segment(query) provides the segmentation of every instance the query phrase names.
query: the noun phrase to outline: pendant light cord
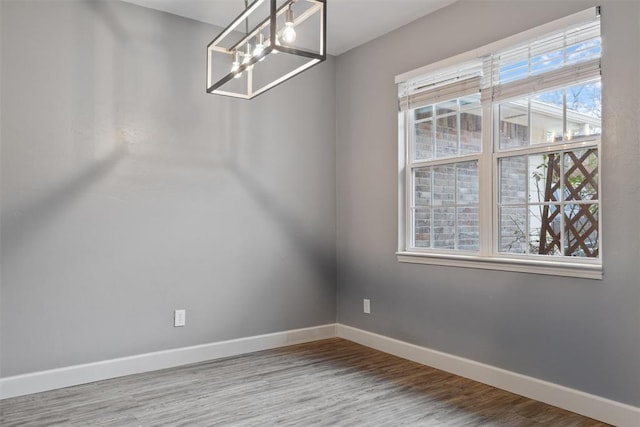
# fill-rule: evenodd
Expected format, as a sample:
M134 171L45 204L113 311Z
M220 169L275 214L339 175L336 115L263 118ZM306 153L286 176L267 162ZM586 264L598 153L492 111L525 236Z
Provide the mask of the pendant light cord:
M248 34L249 32L249 18L247 15L247 18L245 20L245 34ZM244 0L245 10L248 8L248 0Z

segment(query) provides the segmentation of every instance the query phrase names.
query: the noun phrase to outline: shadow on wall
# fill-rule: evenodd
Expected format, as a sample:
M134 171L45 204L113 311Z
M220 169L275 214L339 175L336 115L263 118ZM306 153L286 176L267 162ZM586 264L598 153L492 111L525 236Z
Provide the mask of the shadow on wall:
M282 207L277 202L277 198L267 192L254 178L235 163L227 165L227 170L231 172L244 189L262 209L261 213L268 215L272 221L276 224L293 243L295 248L303 255L304 259L310 261L318 276L328 283L336 283L336 258L333 248L327 248L325 244L312 234L305 231L304 226Z
M126 150L123 146L116 149L107 157L86 168L48 191L42 196L19 208L9 215L5 214L2 218L2 247L11 247L11 252L14 252L31 237L38 234L43 228L57 216L63 214L65 209L75 200L79 198L97 183L110 174L126 155ZM3 251L6 255L9 251Z

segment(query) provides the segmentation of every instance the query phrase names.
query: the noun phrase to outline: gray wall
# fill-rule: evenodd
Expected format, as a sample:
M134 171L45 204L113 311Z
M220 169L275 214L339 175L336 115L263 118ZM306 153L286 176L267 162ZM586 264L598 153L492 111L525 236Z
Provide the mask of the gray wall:
M205 46L220 30L201 23L115 1L1 1L2 12L1 249L1 376L5 376L209 342L335 322L335 98L335 64L333 59L250 102L204 94ZM173 329L173 309L187 308L187 327Z
M397 244L397 117L395 75L480 46L594 5L588 1L465 1L450 6L347 53L337 58L337 240L338 262L338 322L350 325L634 405L640 405L640 238L636 216L640 209L638 166L640 159L639 127L640 71L640 2L602 1L604 134L602 156L604 281L584 280L549 276L398 263L394 254ZM371 315L362 314L362 298L371 298Z

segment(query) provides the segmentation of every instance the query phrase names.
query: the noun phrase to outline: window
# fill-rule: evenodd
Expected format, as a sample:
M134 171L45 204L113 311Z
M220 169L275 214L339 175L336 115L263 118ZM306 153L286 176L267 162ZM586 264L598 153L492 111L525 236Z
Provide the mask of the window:
M397 77L399 92L400 223L398 256L400 261L512 270L595 278L602 278L601 255L600 187L601 103L600 60L601 53L599 11L591 9L483 48Z
M412 129L414 130L411 169L412 194L413 202L411 207L413 221L412 246L418 248L431 248L469 250L478 250L479 235L478 204L478 161L481 150L481 123L482 115L479 96L469 96L415 109Z

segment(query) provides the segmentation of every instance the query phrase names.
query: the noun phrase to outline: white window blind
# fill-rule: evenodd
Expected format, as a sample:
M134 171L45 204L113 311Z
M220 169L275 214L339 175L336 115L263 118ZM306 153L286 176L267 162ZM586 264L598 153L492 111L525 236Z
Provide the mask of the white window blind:
M569 66L539 75L535 75L524 79L496 85L492 89L492 100L499 101L518 96L532 94L561 87L576 81L585 81L600 77L600 58Z
M601 50L600 29L600 21L596 15L593 22L588 23L537 39L523 45L508 49L493 55L492 60L492 85L498 85L545 73L568 66L589 61L600 57Z
M482 91L482 99L487 100L500 101L511 97L553 89L578 80L587 80L600 77L600 66L601 46L599 9L595 8L590 20L576 23L559 31L544 34L517 45L487 53L481 57L410 79L399 84L399 110L403 111Z
M601 45L599 15L595 15L593 21L572 27L560 32L535 39L525 44L502 51L492 55L490 64L485 64L485 73L490 68L491 76L485 76L485 81L489 80L492 88L492 99L496 101L524 94L528 94L556 88L580 80L587 80L600 77L600 67Z
M438 71L438 72L407 81L399 86L399 107L401 111L412 109L475 93L479 93L482 73L482 62L478 61L473 61L458 66Z

